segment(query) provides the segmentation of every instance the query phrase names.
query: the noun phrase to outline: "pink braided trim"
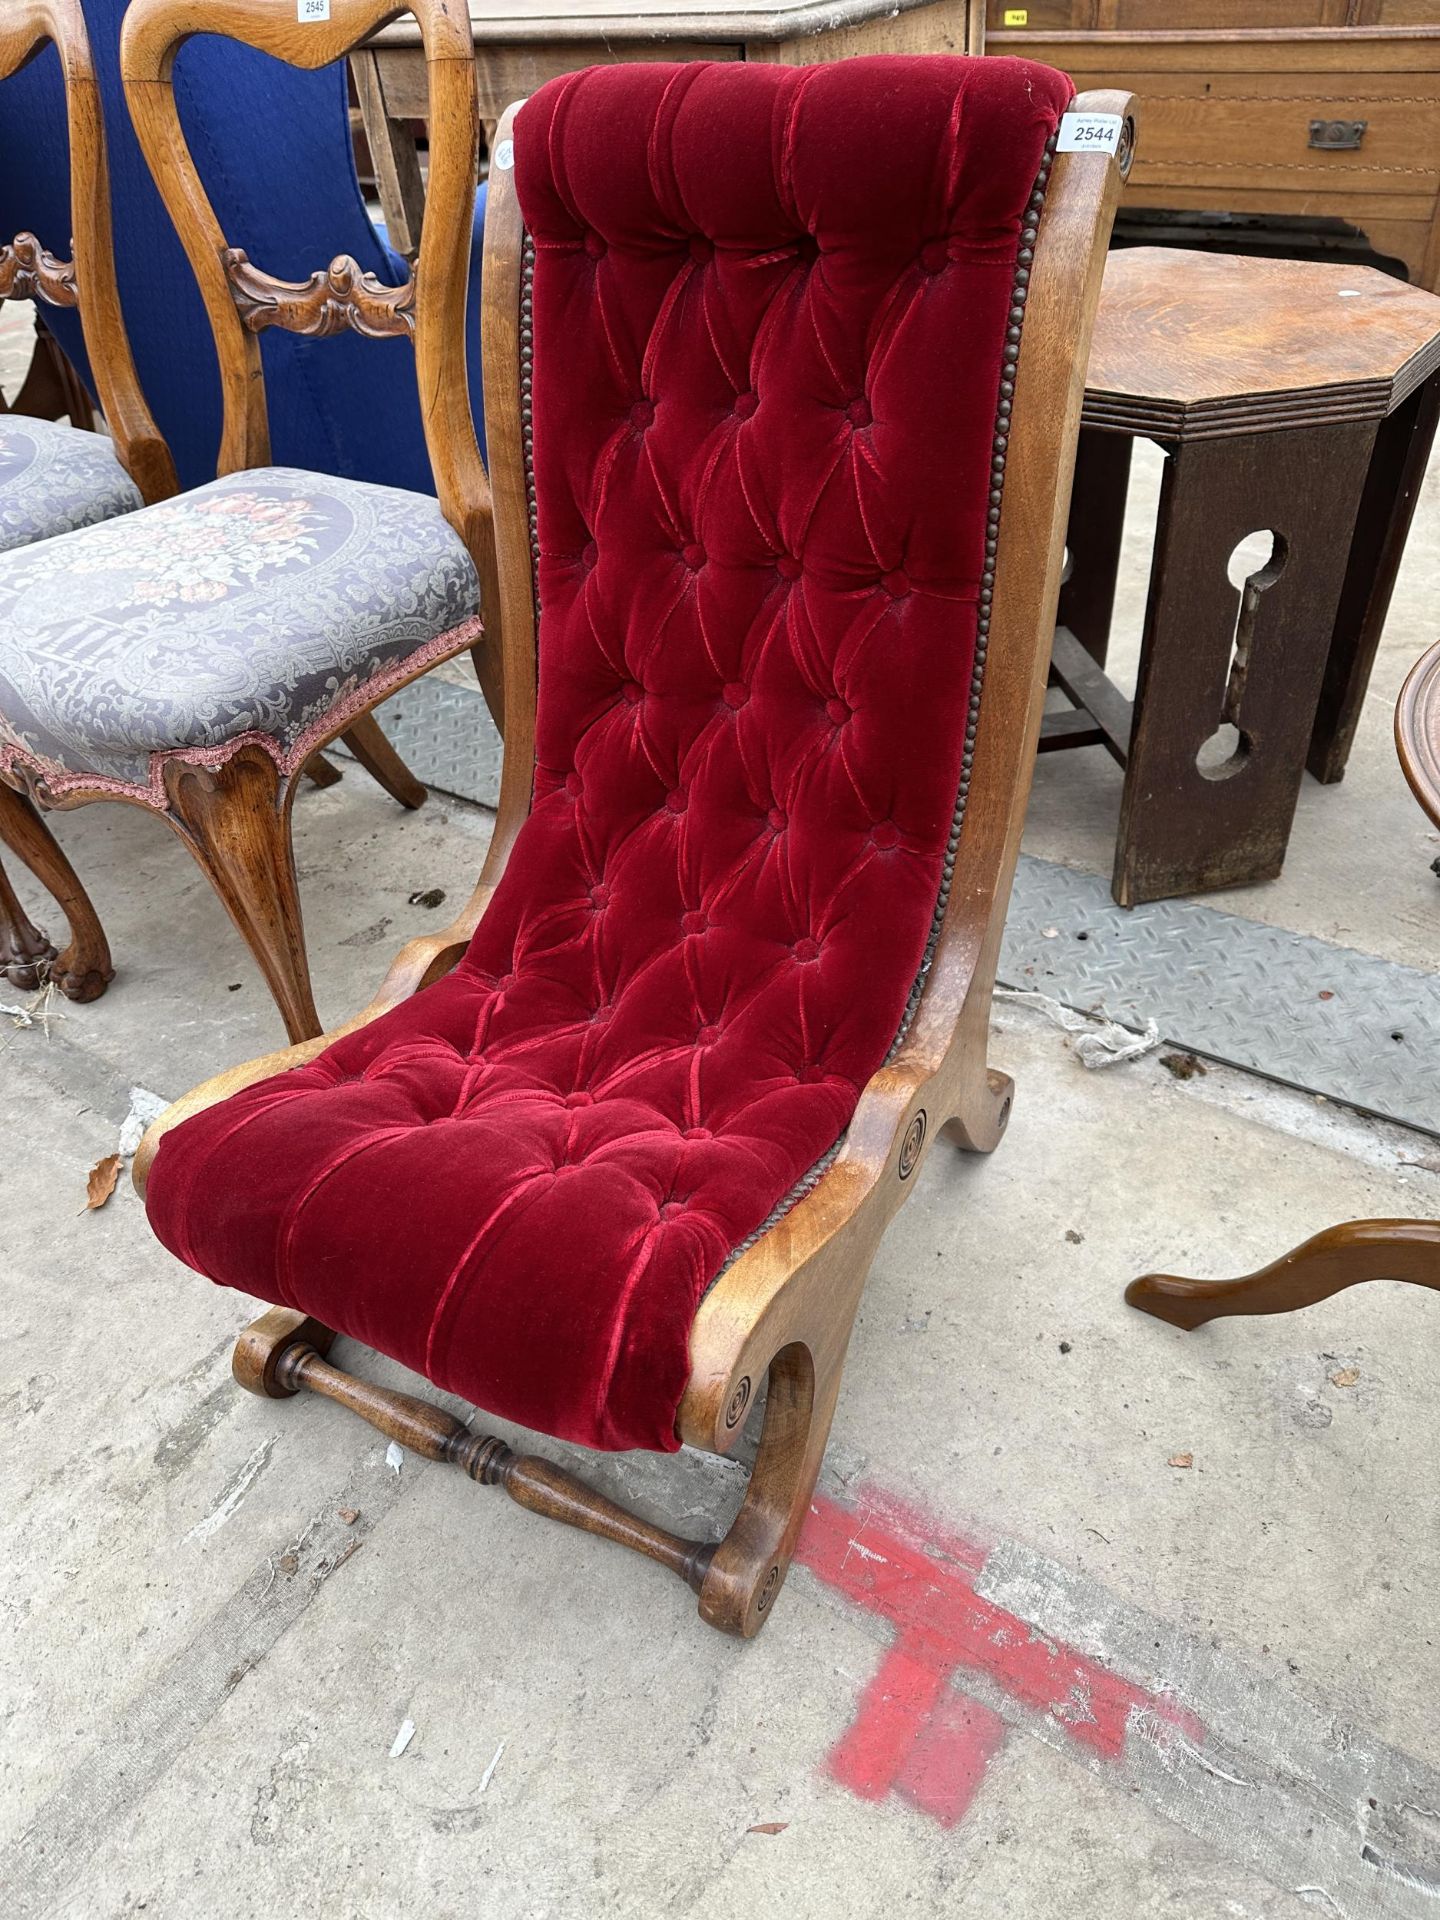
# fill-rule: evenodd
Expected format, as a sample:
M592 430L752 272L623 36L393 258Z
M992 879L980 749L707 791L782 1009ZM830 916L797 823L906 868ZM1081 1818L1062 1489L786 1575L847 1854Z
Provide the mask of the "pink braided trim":
M38 779L46 793L59 797L79 790L96 797L110 795L138 802L163 813L169 807L162 776L165 763L176 760L213 770L225 764L240 748L254 743L270 755L282 777L295 773L322 745L361 715L433 665L474 644L483 632L483 621L478 614L438 636L352 690L302 731L288 751L282 752L273 736L252 730L210 748L178 749L151 754L148 783L129 782L114 777L72 772L17 745L0 742L0 774L8 775L18 763Z

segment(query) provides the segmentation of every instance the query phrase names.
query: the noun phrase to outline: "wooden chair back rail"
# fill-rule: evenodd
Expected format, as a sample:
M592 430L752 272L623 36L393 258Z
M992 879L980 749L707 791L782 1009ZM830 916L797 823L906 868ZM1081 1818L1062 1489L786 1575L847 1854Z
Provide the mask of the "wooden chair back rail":
M660 1560L698 1590L701 1615L712 1625L749 1638L763 1625L786 1572L819 1470L856 1309L876 1245L936 1134L947 1129L974 1151L994 1147L1009 1116L1010 1082L985 1063L993 977L1030 782L1050 654L1086 363L1125 155L1058 154L1030 258L1026 313L1010 408L984 695L954 880L919 1006L905 1043L865 1088L839 1156L815 1187L725 1270L699 1307L689 1343L691 1371L676 1423L681 1440L723 1454L743 1431L762 1379L769 1379L764 1428L746 1496L725 1538L712 1544L684 1541L638 1522L577 1482L528 1460L499 1478L521 1503ZM370 1006L337 1032L232 1069L180 1101L149 1131L134 1164L141 1191L160 1139L170 1127L248 1085L311 1058L337 1036L374 1019L456 964L485 909L529 809L534 771L535 594L526 447L529 421L528 360L521 359L529 294L523 229L511 171L492 170L484 260L484 375L497 522L506 751L496 831L474 895L449 929L403 948ZM240 1338L235 1376L251 1391L282 1397L304 1387L340 1401L387 1433L422 1434L428 1454L472 1470L468 1433L405 1397L352 1380L322 1360L331 1333L296 1311L274 1308ZM1091 92L1076 102L1081 111L1121 114L1133 140L1134 102L1125 92ZM497 128L497 155L512 136L513 107Z
M121 41L122 81L141 145L197 277L215 338L222 387L223 422L219 470L226 473L270 463L269 432L257 332L276 325L321 338L350 326L372 336L403 332L413 336L426 445L442 510L475 557L488 613L493 585L490 490L478 449L468 390L464 322L480 128L470 24L445 0L330 0L327 19L301 22L294 9L271 0L134 0L125 18ZM300 285L278 281L252 265L221 230L182 132L173 91L173 63L180 45L197 32L226 36L302 68L316 68L343 57L382 24L413 12L425 46L432 138L427 210L416 274L403 288L385 288L344 255Z
M78 306L93 377L117 455L149 504L179 491L173 462L142 395L126 335L115 274L108 170L100 99L80 0L7 0L0 18L0 82L22 68L48 43L56 46L63 72L71 158L72 259L66 262L45 250L31 234L18 235L0 249L0 299L28 297L56 306Z

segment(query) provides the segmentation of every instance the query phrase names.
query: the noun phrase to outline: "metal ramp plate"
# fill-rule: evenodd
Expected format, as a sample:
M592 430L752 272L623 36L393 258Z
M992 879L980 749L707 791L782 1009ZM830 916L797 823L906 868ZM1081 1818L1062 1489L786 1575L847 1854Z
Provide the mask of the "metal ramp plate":
M1440 976L1183 900L1117 908L1103 879L1022 855L1007 922L999 976L1007 985L1040 990L1078 1010L1101 1009L1113 1019L1139 1028L1152 1017L1172 1045L1440 1137ZM478 689L439 680L432 673L403 689L379 710L386 732L420 779L437 789L493 808L498 798L502 746Z
M500 738L478 688L448 682L431 673L409 684L375 710L388 738L415 774L427 786L493 808L498 802L502 747ZM337 756L350 757L342 739L330 748Z
M1152 1017L1172 1045L1440 1137L1440 976L1180 899L1123 909L1114 904L1106 880L1022 855L1005 932L999 976L1009 986L1041 990L1075 1009L1099 1008L1123 1024L1140 1027Z

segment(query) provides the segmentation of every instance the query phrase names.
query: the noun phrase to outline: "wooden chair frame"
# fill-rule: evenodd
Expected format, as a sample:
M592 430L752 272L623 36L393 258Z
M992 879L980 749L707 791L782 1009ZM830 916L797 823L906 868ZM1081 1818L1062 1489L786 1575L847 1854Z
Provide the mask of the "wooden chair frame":
M179 491L173 460L141 392L123 321L117 285L111 221L110 187L100 98L80 0L8 0L0 24L0 82L24 67L47 44L55 44L62 66L70 135L72 258L64 261L45 249L31 232L0 240L0 300L26 298L58 308L77 308L99 400L119 459L148 504L164 499Z
M479 113L470 29L443 0L331 0L328 20L305 25L275 0L133 0L121 34L122 78L141 145L199 284L215 341L222 388L221 474L269 464L270 447L259 333L272 325L316 337L352 328L371 336L413 337L426 443L442 511L468 548L479 575L487 632L471 653L491 710L499 709L500 616L489 483L480 457L468 392L464 325L479 133ZM344 255L297 286L266 275L226 241L181 131L171 79L176 52L196 32L224 34L294 64L312 68L334 61L385 22L412 10L420 23L427 55L434 134L428 213L417 268L402 288L386 288ZM79 882L31 802L62 811L107 798L158 811L192 852L252 951L294 1042L318 1033L289 828L295 792L307 769L325 785L338 776L317 751L339 734L362 765L405 807L419 807L426 795L368 712L336 719L305 768L283 771L260 745L245 745L214 769L174 757L163 762L163 793L116 792L110 782L69 780L57 791L19 764L9 778L27 792L0 791L0 831L71 915L72 945L57 959L0 877L0 966L18 986L49 974L72 999L94 998L111 974L103 933ZM116 295L100 112L78 0L17 0L21 23L0 30L0 63L28 58L43 38L63 39L77 164L95 168L75 242L80 282L98 287L102 343L113 351L101 398L175 492L170 456L140 399ZM49 297L63 295L69 268L39 256L24 272ZM386 698L421 670L386 683Z
M1080 110L1123 115L1127 131L1120 155L1058 154L1037 228L1027 228L1028 298L1009 415L985 688L953 884L919 1006L904 1044L866 1086L837 1157L813 1189L731 1264L700 1304L690 1339L691 1372L676 1422L680 1440L721 1455L731 1451L766 1380L765 1420L750 1484L730 1529L718 1543L684 1541L617 1508L556 1466L475 1435L434 1405L354 1380L324 1358L333 1334L298 1312L274 1308L240 1336L235 1377L253 1392L279 1397L305 1387L340 1401L427 1458L448 1460L534 1509L614 1539L671 1567L698 1593L701 1616L715 1627L749 1638L764 1624L787 1569L812 1495L832 1419L852 1323L878 1241L941 1131L971 1151L990 1151L1004 1134L1013 1084L985 1064L991 993L1043 706L1086 361L1110 227L1133 136L1134 105L1127 93L1095 92L1077 102ZM535 590L527 493L529 270L512 173L492 172L483 279L484 371L506 653L503 676L505 757L496 831L474 896L451 927L402 950L372 1003L337 1035L372 1020L451 968L460 959L504 869L532 797L536 684ZM171 1108L147 1134L134 1165L139 1189L168 1128L254 1082L313 1058L335 1034L249 1063L211 1080ZM514 106L498 127L497 153L513 138Z
M66 261L43 247L33 232L0 239L0 302L29 298L40 306L77 309L91 369L116 455L149 505L179 491L172 457L141 392L120 308L113 247L109 177L98 86L80 0L8 0L0 26L0 83L53 43L61 60L70 138L72 257ZM18 855L62 906L70 927L70 941L60 954L26 914L0 868L0 978L26 991L51 978L74 1000L90 1000L102 993L113 973L104 932L80 880L29 799L0 782L0 843ZM49 365L64 368L75 394L84 392L52 341Z

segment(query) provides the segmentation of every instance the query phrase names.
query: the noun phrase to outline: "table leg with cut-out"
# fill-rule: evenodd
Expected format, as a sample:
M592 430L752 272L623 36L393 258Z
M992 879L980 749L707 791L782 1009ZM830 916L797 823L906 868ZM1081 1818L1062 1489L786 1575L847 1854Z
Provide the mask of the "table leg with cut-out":
M1374 422L1181 444L1167 455L1113 877L1114 894L1122 906L1275 877L1282 868L1344 576L1348 546L1375 432ZM1274 535L1270 552L1237 589L1227 569L1236 548L1257 532Z

